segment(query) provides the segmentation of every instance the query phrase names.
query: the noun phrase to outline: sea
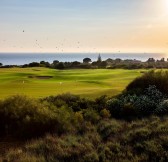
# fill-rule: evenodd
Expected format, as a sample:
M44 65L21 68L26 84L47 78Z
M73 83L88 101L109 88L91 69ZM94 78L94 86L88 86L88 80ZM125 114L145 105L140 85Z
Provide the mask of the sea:
M150 58L159 59L163 58L167 59L168 55L161 53L0 53L0 63L3 63L3 65L20 65L27 64L32 62L36 62L45 61L52 63L55 60L57 60L61 62L70 62L77 61L82 62L84 58L88 57L92 59L92 61L96 61L98 57L99 54L101 55L102 60L105 60L109 58L114 59L119 58L124 60L127 59L134 59L142 61L147 61L149 57Z

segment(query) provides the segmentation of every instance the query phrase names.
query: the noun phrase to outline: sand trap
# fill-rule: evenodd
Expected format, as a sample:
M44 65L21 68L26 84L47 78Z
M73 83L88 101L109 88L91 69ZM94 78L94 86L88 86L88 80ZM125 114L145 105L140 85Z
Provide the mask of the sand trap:
M43 79L50 79L54 77L52 76L27 76L30 78Z

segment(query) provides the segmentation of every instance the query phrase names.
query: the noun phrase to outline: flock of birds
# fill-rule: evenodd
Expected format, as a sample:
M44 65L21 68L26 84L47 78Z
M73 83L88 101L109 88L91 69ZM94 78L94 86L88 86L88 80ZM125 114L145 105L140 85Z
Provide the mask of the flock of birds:
M56 47L55 45L55 50L58 52L64 52L64 46L66 43L66 38L65 40L64 38L62 43L58 43ZM43 52L40 50L45 49L42 45L42 44L39 43L41 42L36 39L34 42L34 46L38 49L40 49L39 53L40 52ZM3 38L2 43L6 43L4 44L8 43L8 46L15 48L18 48L23 49L23 46L17 47L19 46L14 45L10 45L8 41L5 39L4 40ZM80 49L81 45L82 44L78 41L76 41L75 44L70 46L70 47L74 47L78 49ZM95 47L91 47L90 46L91 50L95 51L97 49ZM22 29L22 33L24 33L27 31L23 30ZM47 39L46 37L46 41L49 41L48 37Z
M64 52L64 44L66 41L66 39L64 39L64 43L61 43L55 47L55 48L57 52ZM39 52L43 52L41 50L44 49L42 45L40 45L40 43L36 38L35 43L35 47L36 45L37 49L41 49L40 50ZM80 43L81 42L77 41L75 46L74 44L72 47L77 47L75 48L80 49ZM91 51L96 51L98 50L94 47L91 47ZM7 40L5 39L1 41L4 43L7 43ZM10 47L17 48L17 46L15 45L13 45ZM20 49L24 48L22 47L24 46L20 46ZM25 33L25 30L22 30L23 33ZM122 52L120 50L119 49L118 53ZM166 42L167 47L168 46L168 42ZM46 41L48 41L48 38L46 38ZM145 51L144 53L146 53Z

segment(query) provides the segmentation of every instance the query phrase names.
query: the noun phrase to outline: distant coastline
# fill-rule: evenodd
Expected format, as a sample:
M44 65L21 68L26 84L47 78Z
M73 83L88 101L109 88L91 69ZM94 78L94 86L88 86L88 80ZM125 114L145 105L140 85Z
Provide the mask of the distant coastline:
M0 62L4 64L2 65L21 65L26 64L32 62L48 61L48 62L52 63L53 60L58 60L61 62L70 62L77 61L82 62L83 58L84 58L88 57L92 59L92 61L96 61L99 53L0 53ZM149 57L150 58L159 59L163 58L167 59L168 55L167 57L166 54L162 53L100 53L103 61L109 58L114 59L118 58L123 59L134 59L142 61L147 61Z

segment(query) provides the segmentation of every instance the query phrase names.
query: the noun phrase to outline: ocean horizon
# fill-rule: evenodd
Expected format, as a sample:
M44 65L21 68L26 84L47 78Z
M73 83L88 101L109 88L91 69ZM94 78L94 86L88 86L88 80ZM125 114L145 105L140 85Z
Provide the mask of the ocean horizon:
M98 57L99 54L101 55L102 60L105 60L109 58L114 59L119 58L124 60L127 59L134 59L142 61L147 61L149 57L150 58L159 59L163 58L167 59L168 56L167 55L163 53L161 54L162 53L0 53L0 63L3 63L3 65L20 65L27 64L32 62L36 62L45 61L52 63L55 60L57 60L61 62L70 62L77 61L82 62L84 58L88 57L92 59L92 61L96 61Z

